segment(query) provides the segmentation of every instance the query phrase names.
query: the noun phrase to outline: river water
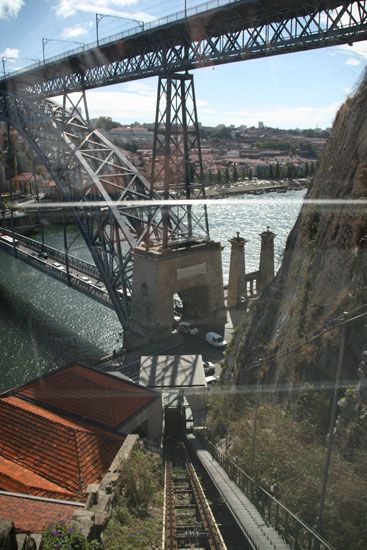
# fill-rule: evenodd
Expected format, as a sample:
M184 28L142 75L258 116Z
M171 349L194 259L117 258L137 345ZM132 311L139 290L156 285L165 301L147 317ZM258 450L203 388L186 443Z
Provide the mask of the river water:
M110 353L119 343L120 326L114 312L0 251L0 391L13 387L56 368L77 360L89 364ZM260 246L259 234L268 227L277 234L275 241L275 263L278 270L288 234L295 222L301 206L304 191L292 191L285 194L272 193L258 196L248 195L237 196L237 199L247 199L246 205L239 200L234 203L209 206L209 217L211 238L223 242L223 266L224 282L228 279L230 245L227 241L239 231L249 241L246 245L246 272L258 270ZM63 230L57 226L49 226L45 232L45 243L63 249ZM88 259L88 252L79 237L72 246L72 254ZM297 199L295 202L284 204L283 198Z

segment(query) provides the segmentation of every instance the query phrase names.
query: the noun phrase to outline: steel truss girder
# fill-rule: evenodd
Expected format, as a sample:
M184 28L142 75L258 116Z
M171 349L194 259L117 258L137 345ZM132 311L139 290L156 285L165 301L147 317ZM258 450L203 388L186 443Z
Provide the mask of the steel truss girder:
M258 13L252 17L250 27L248 20L243 18L240 12L228 22L215 17L203 34L193 32L190 26L181 26L177 33L166 36L162 32L159 38L150 39L149 35L135 47L131 46L121 59L92 67L47 79L35 77L35 81L27 84L14 81L16 89L22 88L44 97L51 97L60 93L76 91L142 78L154 76L165 73L270 56L279 54L337 45L367 39L367 0L349 1L340 2L335 9L324 8L324 3L311 0L298 2L281 3L276 9L263 6L262 2L257 3ZM295 5L302 14L294 16Z
M198 199L198 205L193 209L191 205L181 206L177 209L176 222L170 217L168 208L163 208L163 247L167 248L168 244L199 239L209 240L209 231L206 205L200 205L200 199L205 199L205 191L202 160L193 76L188 74L171 74L159 77L157 97L156 116L154 130L151 182L153 189L162 193L164 200L191 199Z
M130 301L132 286L132 266L131 251L142 242L162 243L162 215L158 206L140 208L128 205L131 200L148 200L160 197L150 189L150 184L122 154L120 150L106 139L98 130L90 130L80 114L80 99L67 111L55 103L48 101L27 102L14 95L0 94L0 119L12 125L27 141L43 162L60 190L65 201L71 202L75 222L86 242L107 289L114 308L124 329L128 328ZM172 223L177 223L176 215L171 211ZM98 201L99 206L88 206L91 202ZM64 97L64 108L70 100ZM106 206L100 206L101 200Z

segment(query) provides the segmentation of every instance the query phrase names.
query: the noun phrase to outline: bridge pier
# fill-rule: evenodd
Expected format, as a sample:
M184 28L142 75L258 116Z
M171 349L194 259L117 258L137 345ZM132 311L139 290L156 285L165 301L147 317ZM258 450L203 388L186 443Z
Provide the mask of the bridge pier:
M261 240L260 265L259 263L259 275L257 283L257 291L259 295L269 283L273 280L274 276L274 239L276 235L267 226L267 230L260 234Z
M245 281L245 245L247 240L239 236L241 235L237 231L237 236L233 238L229 241L231 245L230 268L229 274L228 291L227 304L228 308L240 306L242 296L246 297L247 291Z
M148 250L142 247L135 248L133 255L133 287L131 309L131 320L126 342L128 349L132 349L148 343L168 339L172 334L174 318L174 293L180 294L183 304L183 318L200 326L223 332L226 317L225 313L220 242L195 242L191 246L171 247L166 250L153 248Z

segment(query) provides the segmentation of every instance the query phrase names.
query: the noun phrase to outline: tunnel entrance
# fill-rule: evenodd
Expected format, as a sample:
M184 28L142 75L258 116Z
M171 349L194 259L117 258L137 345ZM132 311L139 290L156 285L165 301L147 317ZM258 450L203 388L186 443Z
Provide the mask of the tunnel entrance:
M197 287L187 288L178 293L182 303L182 319L190 321L192 320L199 321L208 319L209 315L209 290L207 286L199 286Z

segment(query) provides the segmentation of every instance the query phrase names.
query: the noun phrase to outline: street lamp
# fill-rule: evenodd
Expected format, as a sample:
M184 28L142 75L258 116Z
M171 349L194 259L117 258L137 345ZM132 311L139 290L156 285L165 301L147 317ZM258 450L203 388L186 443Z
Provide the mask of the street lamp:
M114 18L131 21L136 22L143 31L144 29L144 22L133 18L118 16L106 14L96 13L96 37L97 45L99 45L99 31L98 33L99 28L99 24L102 19L106 17Z
M2 56L3 74L5 79L6 75L6 68L5 68L7 60L16 60L33 61L39 63L40 63L40 59L30 58L18 57Z
M82 47L86 46L85 45L84 43L75 41L61 39L43 38L42 39L42 47L43 59L43 63L45 63L45 46L50 42L60 42L67 43L76 44Z

